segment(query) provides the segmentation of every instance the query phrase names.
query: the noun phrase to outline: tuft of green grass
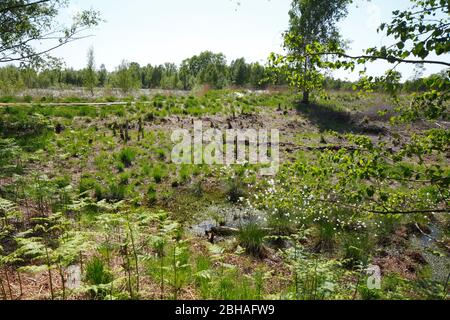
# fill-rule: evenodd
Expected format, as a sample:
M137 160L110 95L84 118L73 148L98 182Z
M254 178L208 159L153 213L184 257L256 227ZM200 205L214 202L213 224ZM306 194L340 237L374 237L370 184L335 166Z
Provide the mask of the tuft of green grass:
M166 151L164 149L160 148L159 147L156 151L157 155L159 160L164 161L166 158Z
M156 186L152 184L150 185L149 186L147 192L147 201L150 206L155 204L157 201L157 193Z
M166 172L164 167L158 164L153 167L152 175L155 182L159 184L160 183L162 182L163 178L167 177L166 176Z
M131 166L136 157L136 151L133 149L129 148L125 148L121 150L118 156L119 159L122 164L127 168Z
M250 223L243 226L239 229L238 236L238 241L241 246L246 249L246 252L256 257L262 257L264 252L264 239L266 235L266 231L260 226L256 223Z
M107 198L111 201L120 201L125 199L127 194L127 186L123 185L119 183L112 182L109 186L109 192Z
M85 282L97 288L89 291L93 299L102 299L106 296L107 292L103 287L108 284L113 280L113 276L111 272L107 268L102 260L98 257L94 257L89 261L88 261L86 265L85 278Z
M240 198L245 196L245 190L244 183L241 177L237 175L235 177L231 178L227 181L227 184L226 193L230 202L235 203L239 202Z
M370 256L371 246L369 235L367 232L351 232L345 234L342 243L342 249L345 261L347 266L352 267L359 265L367 265Z

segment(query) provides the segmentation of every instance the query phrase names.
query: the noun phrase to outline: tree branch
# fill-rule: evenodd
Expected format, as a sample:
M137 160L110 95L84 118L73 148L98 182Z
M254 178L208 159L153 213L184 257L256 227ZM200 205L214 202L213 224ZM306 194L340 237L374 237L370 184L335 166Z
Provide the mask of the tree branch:
M49 2L52 0L41 0L31 3L20 4L4 8L0 8L0 13L1 13L18 9L27 7L44 3Z
M439 209L421 210L401 211L382 211L370 210L362 209L365 211L371 213L384 215L391 214L420 214L439 213L450 213L450 209Z
M46 54L64 45L74 41L87 38L92 36L82 36L84 37L69 38L65 40L57 45L43 51L38 52L25 56L14 58L1 58L0 56L0 63L4 63L16 61L20 61L24 62L32 58L34 58L38 56Z
M343 53L335 52L322 52L324 53L319 53L317 54L324 55L337 55L341 57L352 59L366 59L381 60L385 60L391 63L397 62L402 63L423 64L433 64L444 65L450 67L450 63L442 61L430 60L414 60L402 59L394 57L373 56L369 55L353 56Z
M356 210L360 210L369 213L384 215L393 214L400 214L404 215L411 214L420 214L441 213L450 213L450 208L444 209L435 209L413 210L390 210L386 208L384 211L367 209L356 205L348 204L343 201L339 201L330 199L325 199L327 200L317 200L320 202L331 203Z

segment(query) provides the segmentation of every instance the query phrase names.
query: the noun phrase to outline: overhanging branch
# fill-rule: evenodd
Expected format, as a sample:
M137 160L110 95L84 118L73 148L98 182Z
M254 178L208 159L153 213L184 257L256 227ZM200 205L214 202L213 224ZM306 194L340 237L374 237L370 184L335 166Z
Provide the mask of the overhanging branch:
M0 8L0 13L1 13L18 9L27 7L44 3L51 1L49 0L38 0L40 1L31 2L33 3L28 3L20 4L4 8Z
M450 67L450 63L442 61L430 60L414 60L404 59L393 57L388 57L369 55L352 56L344 53L338 52L325 52L321 53L317 53L320 55L335 55L346 58L351 59L360 59L381 60L385 60L391 63L399 62L400 63L423 64L434 64L443 65L449 67Z

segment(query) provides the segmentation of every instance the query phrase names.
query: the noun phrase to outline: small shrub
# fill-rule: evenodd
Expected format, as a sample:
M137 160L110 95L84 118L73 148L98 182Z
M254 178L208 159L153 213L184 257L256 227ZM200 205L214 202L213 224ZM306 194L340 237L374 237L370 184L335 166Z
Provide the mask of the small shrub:
M290 215L288 214L289 212L279 207L276 212L272 212L268 215L267 219L268 227L273 230L273 234L279 236L289 236L295 232L295 225L292 220Z

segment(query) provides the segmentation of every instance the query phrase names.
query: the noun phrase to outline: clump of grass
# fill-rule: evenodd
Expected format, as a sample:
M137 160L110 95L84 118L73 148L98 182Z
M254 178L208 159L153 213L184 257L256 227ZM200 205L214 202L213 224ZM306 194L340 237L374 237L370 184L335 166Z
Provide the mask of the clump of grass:
M160 148L159 147L156 151L157 155L159 160L164 161L166 158L166 153L164 149Z
M135 160L136 154L135 150L134 150L130 148L125 148L121 150L118 156L119 159L122 164L127 168L131 166L133 161Z
M195 273L195 282L201 293L202 299L208 299L210 296L211 286L212 264L209 257L203 256L199 256L196 258Z
M106 198L107 190L106 192L102 185L96 182L95 183L93 187L94 187L94 196L97 201L98 201L102 200Z
M362 285L358 288L358 292L362 300L368 301L371 300L378 300L382 298L381 291L382 290L373 289L369 289L366 284L366 281L362 281L363 285Z
M289 216L289 211L279 208L276 212L272 212L268 215L267 219L268 227L272 229L274 235L281 236L289 236L295 232L295 225L292 220L290 214Z
M166 175L165 169L163 166L159 165L155 165L153 168L152 175L155 182L159 184L160 183L161 183L163 179Z
M246 249L246 252L256 257L262 257L264 253L264 239L266 235L266 231L260 226L256 223L250 223L243 226L239 229L238 236L238 241L241 246Z
M117 97L113 96L109 96L105 98L105 101L108 102L115 102L117 101Z
M179 172L179 179L181 184L183 184L187 183L190 178L191 174L191 171L188 165L182 165Z
M260 288L258 288L259 284L255 283L259 280L252 279L249 277L241 275L239 270L235 268L229 269L222 270L220 276L216 277L212 280L211 286L210 293L212 299L227 300L254 300L258 299L261 295Z
M12 96L4 96L0 97L0 102L3 103L10 103L15 101L15 98Z
M194 182L191 189L193 194L198 197L200 197L202 196L204 192L203 187L203 181L202 179L198 179L198 180Z
M125 199L127 194L127 186L123 184L114 182L111 182L108 189L106 190L100 187L100 189L96 190L96 195L98 200L102 200L105 199L112 202L116 201L120 201Z
M153 112L149 112L145 115L144 120L147 122L151 122L155 120L155 116Z
M130 174L127 172L123 172L125 173L120 174L119 179L119 184L122 185L128 185L130 181Z
M164 107L165 97L161 95L156 95L153 100L153 106L158 109L160 109Z
M316 220L316 224L318 241L317 245L320 250L329 252L333 250L335 246L336 238L335 240L336 234L336 224L333 218L324 216L326 217L318 217Z
M236 175L236 176L228 180L227 185L226 193L230 202L235 203L239 202L240 198L245 196L244 182L240 176Z
M371 245L369 235L367 232L355 233L357 232L345 233L342 243L342 249L345 261L348 267L353 267L359 265L367 265L371 248Z
M154 205L157 201L157 193L156 186L152 184L150 185L149 186L147 192L147 203L150 205Z
M92 286L96 287L96 290L92 289L89 292L93 299L102 299L106 296L107 292L105 289L105 285L109 284L113 279L112 273L107 269L103 261L98 257L93 257L86 265L85 278L85 282Z
M92 177L88 175L86 175L82 177L79 184L79 190L80 194L84 194L89 191L95 188L96 184L96 180Z

